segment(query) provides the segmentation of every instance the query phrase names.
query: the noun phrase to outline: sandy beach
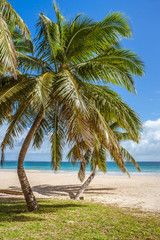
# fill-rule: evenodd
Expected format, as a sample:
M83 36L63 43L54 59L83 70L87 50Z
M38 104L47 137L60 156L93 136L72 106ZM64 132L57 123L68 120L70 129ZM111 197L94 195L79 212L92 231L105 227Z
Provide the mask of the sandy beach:
M90 201L101 202L105 204L115 204L121 207L137 208L141 210L155 212L160 212L160 177L144 176L132 176L130 179L126 176L112 176L107 174L105 175L97 175L92 182L90 186L86 191L84 195L86 201ZM74 195L81 184L77 177L77 174L63 174L59 173L57 174L50 172L31 171L27 171L27 175L35 195L38 198L53 198L57 197L61 198L68 199ZM7 198L23 198L23 195L18 194L20 190L20 186L17 175L16 171L9 171L0 171L0 200L3 201ZM12 193L15 191L14 196Z

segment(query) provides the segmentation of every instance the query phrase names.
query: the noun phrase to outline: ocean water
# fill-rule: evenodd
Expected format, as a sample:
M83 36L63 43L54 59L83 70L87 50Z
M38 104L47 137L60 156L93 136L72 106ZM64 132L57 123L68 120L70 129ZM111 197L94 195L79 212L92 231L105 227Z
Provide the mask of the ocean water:
M131 175L151 175L160 176L160 162L138 162L139 166L140 166L141 172L138 172L136 168L130 163L126 163L126 167L128 171L129 171ZM33 161L31 162L28 161L24 162L24 166L26 170L30 170L49 171L53 171L50 162L35 162ZM77 173L79 169L80 165L81 164L77 163L74 166L70 163L66 162L62 162L60 166L60 169L56 172L59 173ZM122 174L121 171L114 162L108 162L107 165L107 174L114 175L120 175ZM0 166L0 170L16 170L17 166L17 162L15 161L5 161L5 162L3 166L4 167ZM86 172L90 172L90 166L89 164L86 168ZM103 173L99 171L99 175Z

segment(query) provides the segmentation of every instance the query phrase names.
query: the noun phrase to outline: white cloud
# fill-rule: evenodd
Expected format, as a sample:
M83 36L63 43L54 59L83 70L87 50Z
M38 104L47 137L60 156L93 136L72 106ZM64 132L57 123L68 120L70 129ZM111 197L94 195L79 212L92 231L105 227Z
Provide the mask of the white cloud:
M135 158L138 161L160 161L160 119L158 119L154 121L149 120L144 123L144 127L140 143L138 144L137 144L133 142L125 142L123 145Z

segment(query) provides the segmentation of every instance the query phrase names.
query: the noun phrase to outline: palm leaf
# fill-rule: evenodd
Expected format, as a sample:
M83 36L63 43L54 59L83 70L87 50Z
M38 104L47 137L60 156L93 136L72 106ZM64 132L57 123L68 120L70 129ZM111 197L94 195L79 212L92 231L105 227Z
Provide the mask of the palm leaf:
M133 165L136 166L137 170L140 171L141 171L139 166L134 158L126 149L121 146L121 151L123 156L126 161L131 162L132 162Z
M0 12L0 61L3 65L5 70L10 72L13 73L13 74L16 79L17 75L16 71L17 69L17 56L12 39L11 34L6 23L3 18Z
M17 52L18 58L18 63L19 69L23 71L23 72L27 72L29 71L34 73L35 71L40 74L42 74L48 71L52 71L52 70L48 64L48 63L39 58L33 57L34 56L29 56L20 52Z
M22 19L13 8L9 2L5 0L1 0L0 6L0 10L5 20L11 24L12 24L20 28L23 35L28 39L30 39L30 33L28 28Z
M19 106L18 110L12 117L10 121L9 126L7 130L4 138L1 144L1 163L3 166L4 158L4 151L7 145L11 148L13 148L14 140L19 134L23 132L26 127L27 125L28 127L28 122L31 123L30 119L28 119L27 113L27 109L30 104L31 100L32 100L30 95L27 100L27 104L26 102L24 102Z
M51 163L52 166L55 170L56 171L59 169L62 158L63 142L64 133L60 125L59 121L58 104L57 102L55 105L55 112L53 118L53 133L50 133L51 151L52 160Z
M125 86L129 92L135 92L134 81L131 75L132 74L139 76L142 76L143 72L143 67L142 69L143 64L139 59L137 55L128 51L129 50L119 50L115 49L111 48L113 49L108 49L105 53L97 57L95 57L83 63L78 64L73 67L85 81L101 82L105 83L105 81L108 83L112 83L116 85L118 85Z

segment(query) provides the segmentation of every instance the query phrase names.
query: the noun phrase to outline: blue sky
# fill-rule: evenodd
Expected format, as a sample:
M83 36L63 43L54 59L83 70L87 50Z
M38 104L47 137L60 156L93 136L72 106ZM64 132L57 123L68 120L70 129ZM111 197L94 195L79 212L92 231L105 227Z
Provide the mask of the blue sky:
M138 112L144 124L144 131L142 135L142 139L140 145L138 146L132 143L127 144L128 150L135 156L137 161L153 160L160 161L160 116L160 77L159 73L160 69L160 44L160 0L136 0L132 1L124 0L114 0L110 1L104 0L84 0L79 1L67 0L59 0L57 2L62 12L65 17L73 17L78 13L83 13L90 17L94 18L96 20L101 20L106 16L109 11L122 11L128 18L132 28L133 34L133 39L121 41L124 48L129 48L138 53L145 64L145 75L141 78L135 78L136 82L137 95L130 94L124 89L118 87L114 87L115 90L120 93L126 102L137 112ZM17 0L11 0L12 5L19 14L24 20L30 29L32 36L35 36L35 26L39 13L42 12L53 20L56 20L52 6L52 0L29 0L25 1ZM33 158L33 152L31 149L27 159L30 159L31 153L33 159L47 159L49 150L47 147L47 139L41 150L43 157L39 158L40 155L36 151ZM8 159L12 159L16 157L20 146L24 138L24 134L18 142L14 151L10 152ZM0 141L3 134L0 133Z

